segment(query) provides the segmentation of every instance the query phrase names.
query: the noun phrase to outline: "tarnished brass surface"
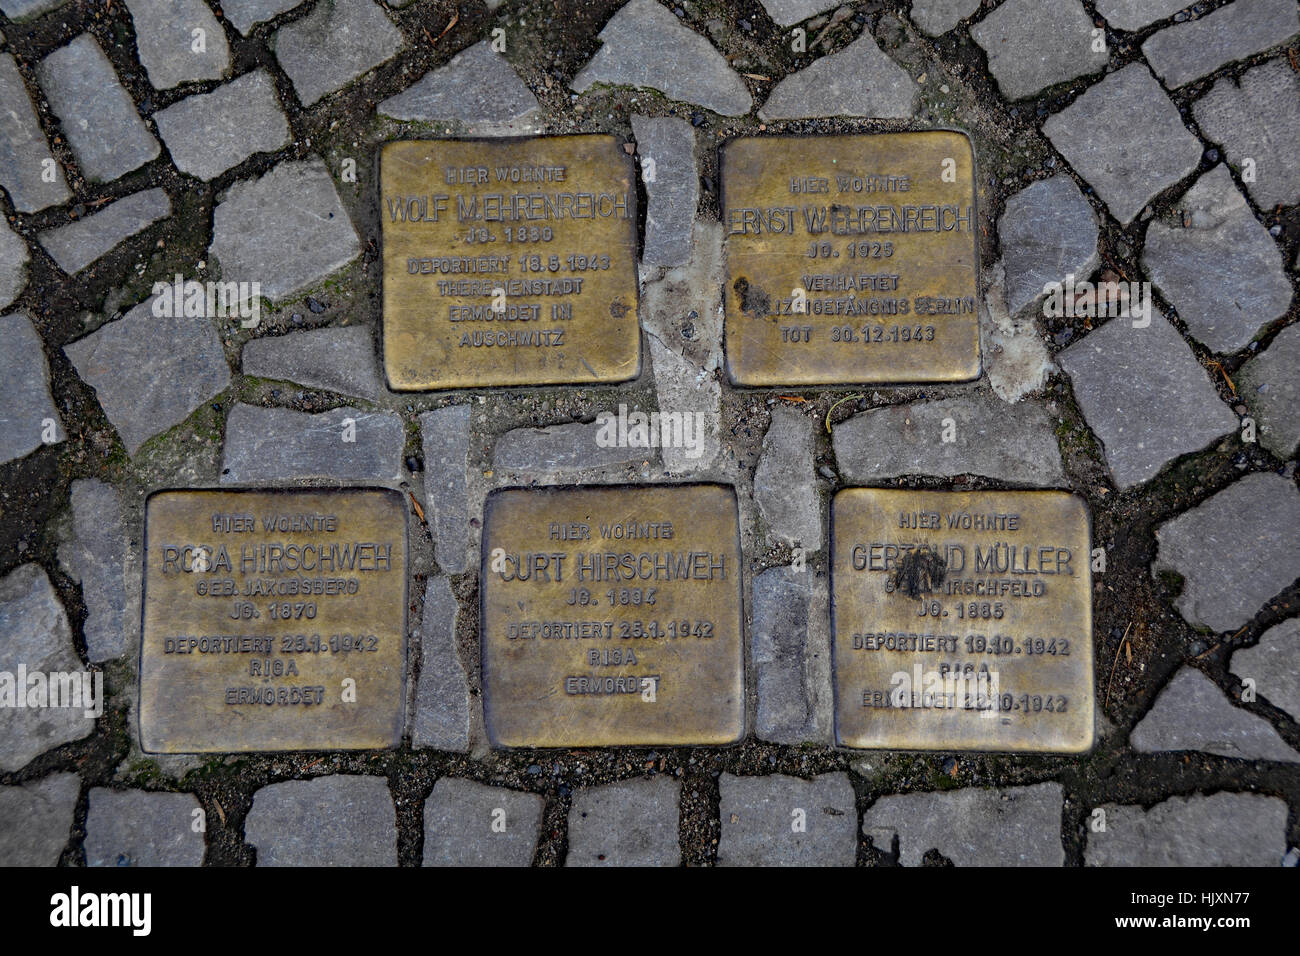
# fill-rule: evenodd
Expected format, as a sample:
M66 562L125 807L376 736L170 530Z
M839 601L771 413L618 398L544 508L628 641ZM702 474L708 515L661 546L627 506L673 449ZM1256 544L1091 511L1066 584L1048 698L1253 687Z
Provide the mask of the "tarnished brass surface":
M168 491L155 493L147 501L139 716L144 750L161 753L383 748L399 745L404 708L407 548L404 502L398 492L381 489L348 490ZM344 701L348 678L355 682L354 702Z
M636 186L632 159L613 135L593 134L522 139L392 142L382 148L380 214L382 225L384 363L390 387L399 390L625 381L639 374Z
M494 492L486 502L483 544L481 638L485 718L489 739L497 747L554 747L725 744L740 740L744 725L741 572L736 499L731 489L713 485L508 489Z
M832 504L832 624L837 743L845 746L882 749L1083 752L1092 747L1095 709L1091 612L1090 535L1086 504L1076 496L1058 491L941 492L855 488L837 493Z
M962 132L931 131L898 134L740 138L725 143L721 153L722 203L727 260L725 337L729 373L734 383L752 386L974 380L980 372L974 166L970 142Z

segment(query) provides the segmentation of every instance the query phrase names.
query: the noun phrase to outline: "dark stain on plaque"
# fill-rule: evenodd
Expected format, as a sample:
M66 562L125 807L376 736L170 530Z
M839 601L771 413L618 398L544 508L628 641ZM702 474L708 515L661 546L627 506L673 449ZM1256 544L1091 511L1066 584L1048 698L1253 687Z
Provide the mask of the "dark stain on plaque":
M941 587L948 567L938 552L928 546L922 546L908 551L898 562L892 581L894 590L899 591L914 599L919 599L923 596L937 591Z
M739 297L742 311L757 318L763 318L769 314L771 305L769 296L760 289L754 286L744 277L738 277L735 282L733 288Z

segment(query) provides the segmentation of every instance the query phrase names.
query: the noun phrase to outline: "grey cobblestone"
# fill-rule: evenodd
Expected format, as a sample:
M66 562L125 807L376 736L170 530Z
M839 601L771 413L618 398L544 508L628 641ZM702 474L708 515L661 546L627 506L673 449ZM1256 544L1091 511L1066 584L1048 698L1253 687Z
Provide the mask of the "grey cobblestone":
M564 865L581 867L604 866L676 866L680 863L679 824L680 786L663 777L630 780L577 791L573 796L568 825L568 853Z
M1156 72L1170 88L1176 88L1213 71L1226 63L1247 57L1284 43L1300 29L1300 14L1293 0L1237 0L1197 20L1174 24L1156 33L1142 44L1142 51Z
M1130 318L1114 317L1060 353L1057 359L1072 381L1074 393L1089 427L1097 436L1118 487L1125 489L1150 479L1175 458L1198 451L1238 426L1238 419L1220 399L1205 371L1172 325L1153 307L1149 326L1135 329Z
M971 37L987 52L989 68L1004 95L1011 100L1024 98L1053 85L1101 70L1107 64L1108 52L1094 48L1092 21L1078 0L1008 0L971 28Z
M64 4L67 0L1 0L0 8L11 20L23 20L36 17Z
M1064 852L1060 836L1063 795L1059 783L1044 783L1001 790L967 788L950 792L917 793L882 797L863 814L863 832L872 837L875 848L889 853L893 836L898 838L900 863L904 866L920 866L925 853L933 848L957 866L1063 866Z
M293 332L287 335L263 337L246 342L242 352L242 368L245 375L290 382L374 401L385 393L376 357L373 330L363 326L323 328Z
M230 64L229 49L225 35L211 10L200 0L125 0L135 28L138 55L152 85L159 90L170 89L186 82L220 79ZM194 49L196 29L202 31L203 45L202 53Z
M1239 759L1300 763L1300 753L1289 747L1268 722L1244 709L1234 706L1217 686L1201 673L1190 666L1183 666L1161 691L1151 709L1132 731L1130 742L1134 749L1143 753L1170 751L1198 751Z
M764 436L762 451L754 475L754 500L770 531L769 538L800 546L810 553L822 548L821 517L817 477L813 469L813 430L817 425L801 413L778 404L772 408L770 425Z
M1300 442L1300 384L1295 373L1300 366L1300 325L1291 325L1279 332L1265 351L1242 366L1235 378L1239 395L1257 421L1259 442L1280 458L1287 459L1295 453Z
M1118 29L1128 31L1136 31L1156 21L1170 17L1188 5L1187 0L1097 0L1095 7L1097 11L1112 26Z
M71 196L62 168L54 159L38 120L31 100L11 54L0 54L0 101L8 107L0 112L0 185L6 190L16 210L23 213L32 213L65 202ZM54 170L54 178L48 182L42 175L47 167Z
M402 36L379 5L369 0L321 0L308 15L282 27L276 32L273 45L276 58L293 83L296 93L304 106L311 106L323 97L344 87L365 73L392 58L402 46Z
M122 242L172 213L171 203L165 191L159 188L152 188L124 197L83 218L41 233L37 239L62 270L70 275L75 275L100 259Z
M804 69L779 81L759 111L759 116L767 121L836 115L903 119L913 115L920 90L912 78L879 47L868 32L837 53L820 58Z
M756 705L755 734L761 739L784 744L797 745L816 739L819 735L809 684L808 656L811 652L808 640L814 574L810 571L796 571L789 567L775 567L762 572L752 578L751 660L753 664Z
M401 420L395 413L363 411L346 406L315 415L282 408L264 408L240 403L230 409L223 452L221 482L231 484L273 482L302 479L365 480L395 482L401 479L404 432ZM345 440L350 433L354 440Z
M43 444L44 437L49 433L58 442L67 438L59 414L51 400L49 372L41 340L26 313L16 313L0 317L0 340L6 344L0 351L0 427L0 464L25 456ZM47 422L53 422L52 432L47 432Z
M951 30L962 20L974 13L980 7L980 0L913 0L910 11L911 20L923 31L931 36L938 36Z
M1097 251L1098 226L1095 213L1069 175L1059 174L1049 179L1034 183L1009 198L998 222L998 233L1004 263L1006 306L1011 316L1016 316L1042 299L1045 285L1050 282L1062 282L1071 273L1081 282L1092 273L1099 261Z
M112 486L95 479L76 479L71 484L71 503L73 519L72 538L59 548L59 558L70 577L81 585L87 613L83 631L89 661L102 662L122 656L127 648L126 532L120 498Z
M465 672L456 653L456 624L458 605L445 576L430 576L426 582L420 631L423 654L415 701L415 714L412 735L412 746L459 752L468 751L470 740L469 688Z
M1153 571L1171 570L1184 577L1184 586L1175 603L1182 616L1195 625L1205 625L1218 632L1233 631L1251 619L1266 602L1300 575L1300 539L1293 532L1300 524L1300 493L1293 482L1276 474L1258 473L1243 477L1198 506L1156 527L1158 552Z
M81 378L94 389L100 405L120 435L128 453L134 455L147 439L182 422L198 405L227 388L231 375L215 327L210 319L154 316L152 298L132 308L120 319L106 323L89 335L63 348Z
M1215 352L1230 352L1247 345L1260 327L1286 314L1292 294L1279 250L1262 224L1258 223L1224 165L1219 165L1204 174L1176 205L1183 219L1176 227L1157 221L1148 228L1143 261L1155 284L1176 309L1193 336Z
M1255 693L1274 706L1286 712L1294 719L1300 719L1300 619L1292 618L1274 626L1264 633L1255 646L1234 651L1231 658L1231 672L1242 680L1253 679Z
M321 160L314 158L305 162L284 162L260 178L235 184L215 208L211 253L220 261L223 281L260 282L262 295L276 303L305 290L354 260L360 252L360 242L351 221L339 200L332 178Z
M752 98L745 85L720 52L705 39L684 25L669 11L654 0L629 0L609 21L599 35L602 46L571 83L580 94L596 84L627 85L658 90L671 99L697 104L720 114L730 116L745 114L752 108Z
M778 774L758 777L724 774L719 778L721 830L717 853L718 866L854 866L857 847L857 814L854 791L846 773L828 773L806 780Z
M1088 832L1084 860L1086 866L1130 866L1277 867L1286 851L1287 806L1283 800L1258 794L1218 793L1209 796L1173 797L1146 810L1140 806L1107 804L1100 807L1105 813L1105 832Z
M41 85L84 174L91 180L105 182L115 179L156 158L161 152L160 146L138 114L135 105L93 37L86 33L46 56L39 68Z
M528 866L532 861L540 834L544 801L539 795L452 778L442 778L436 782L424 808L424 866Z
M444 65L428 73L401 93L383 100L378 107L379 113L399 120L410 121L457 120L477 127L516 123L532 116L541 108L535 96L504 57L492 50L490 41L483 41L460 52Z
M849 482L861 483L912 474L951 476L971 474L1036 486L1052 486L1063 482L1063 472L1053 424L1041 407L1029 404L1006 405L989 393L977 392L950 398L866 410L833 427L833 444L839 469ZM944 421L951 418L955 427L955 441L943 442Z
M1197 169L1203 146L1183 124L1177 109L1142 63L1133 63L1111 74L1079 96L1069 107L1046 120L1042 130L1066 159L1097 192L1122 225L1132 221L1152 197Z
M204 856L204 833L196 825L202 818L196 816L195 811L202 811L199 802L192 794L92 788L89 793L84 848L87 867L163 867L200 866Z
M470 544L468 488L468 456L471 433L471 409L469 405L454 405L423 413L420 418L425 475L425 506L435 543L435 555L440 567L449 574L458 574L466 569Z
M780 26L793 26L837 5L838 0L761 0L763 6L774 22Z
M269 75L264 69L258 69L219 87L209 93L188 97L156 113L153 119L179 171L207 181L238 165L255 153L276 151L290 142L291 132Z
M27 283L28 274L29 254L25 241L0 219L0 309L6 308L21 294Z
M245 36L249 35L257 25L271 20L280 14L300 6L305 0L222 0L221 7L223 15Z
M245 822L244 840L257 849L257 866L313 866L362 867L395 866L397 862L396 812L385 778L373 776L333 775L307 780L293 780L269 785L256 791Z
M7 867L47 867L56 865L68 840L79 795L80 781L75 773L54 773L46 777L16 786L0 786L0 865Z
M599 422L556 425L543 428L522 428L509 431L498 439L493 457L493 471L517 472L551 476L560 476L579 471L639 464L657 459L657 449L636 447L603 447L596 442L602 426Z
M709 469L720 449L719 432L721 389L716 375L698 366L674 350L667 347L657 337L651 337L649 344L656 393L660 412L692 417L683 419L683 445L665 444L659 449L665 471L685 476ZM690 434L686 433L687 421L692 422Z
M699 177L694 155L695 139L692 128L687 121L671 117L655 118L633 115L631 124L641 162L653 162L654 178L650 180L643 171L648 202L642 260L646 264L671 267L684 263L690 258L693 226L699 199Z

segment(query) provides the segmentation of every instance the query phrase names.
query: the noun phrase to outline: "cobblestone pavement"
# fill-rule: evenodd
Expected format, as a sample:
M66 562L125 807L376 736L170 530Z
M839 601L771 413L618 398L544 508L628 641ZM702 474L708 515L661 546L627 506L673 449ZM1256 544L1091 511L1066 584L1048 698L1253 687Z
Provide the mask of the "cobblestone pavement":
M0 671L92 669L105 680L104 714L0 709L0 862L40 864L930 864L1294 864L1300 839L1300 495L1295 472L1300 429L1300 20L1294 0L914 0L910 2L576 0L0 0ZM143 499L158 488L335 483L383 485L409 492L412 567L405 745L386 751L167 756L143 754L135 724ZM1083 757L856 751L833 748L828 622L828 497L853 484L909 488L1067 488L1086 499L1106 569L1093 577L1098 742ZM746 564L748 736L739 747L500 752L487 748L480 691L478 541L486 492L508 484L657 482L688 477L736 487ZM642 375L629 384L393 394L379 369L378 146L395 138L611 131L673 173L646 184L641 238ZM735 133L897 131L939 127L968 131L976 154L984 377L958 386L738 389L723 373L717 145ZM619 405L704 412L708 455L597 447L590 422ZM261 282L261 321L155 314L152 291L172 278ZM1148 325L1051 313L1043 288L1066 279L1152 284ZM918 437L951 416L962 438L941 446ZM355 444L322 439L346 417L359 423ZM805 829L791 831L791 807L806 808Z

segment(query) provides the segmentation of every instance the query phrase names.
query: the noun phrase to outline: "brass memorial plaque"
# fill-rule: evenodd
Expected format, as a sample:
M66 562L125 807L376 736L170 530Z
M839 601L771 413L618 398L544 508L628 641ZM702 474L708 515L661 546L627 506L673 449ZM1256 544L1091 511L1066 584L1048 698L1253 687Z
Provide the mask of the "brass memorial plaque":
M1007 491L941 492L855 488L839 492L832 502L832 627L837 742L843 746L880 749L1082 752L1092 748L1094 727L1094 701L1089 518L1082 499L1057 491Z
M961 381L975 379L980 373L974 163L969 138L956 131L865 135L739 138L723 144L721 158L722 198L727 260L725 335L729 374L735 383L748 386Z
M556 747L725 744L740 740L744 731L742 586L737 504L732 489L713 485L501 489L487 498L483 541L481 637L484 707L488 736L496 747Z
M384 489L240 491L236 490L161 491L147 499L139 716L143 750L157 753L386 748L400 744L404 708L407 554L405 506L399 492Z
M636 187L633 161L613 135L584 135L474 141L404 141L385 144L381 156L384 363L390 387L400 390L627 381L638 376L639 366Z

